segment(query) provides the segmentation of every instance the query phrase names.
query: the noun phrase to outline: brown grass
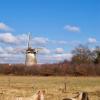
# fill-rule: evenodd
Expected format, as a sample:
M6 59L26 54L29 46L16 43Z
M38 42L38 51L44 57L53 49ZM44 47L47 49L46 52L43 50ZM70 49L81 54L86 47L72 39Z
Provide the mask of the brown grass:
M100 77L42 77L22 76L0 76L0 100L16 100L13 98L18 97L27 97L31 96L39 90L46 90L46 94L45 98L47 98L44 100L62 100L62 98L67 97L72 97L76 94L73 94L73 93L81 91L86 91L90 94L89 95L90 100L100 100ZM64 89L64 85L66 82L66 92Z

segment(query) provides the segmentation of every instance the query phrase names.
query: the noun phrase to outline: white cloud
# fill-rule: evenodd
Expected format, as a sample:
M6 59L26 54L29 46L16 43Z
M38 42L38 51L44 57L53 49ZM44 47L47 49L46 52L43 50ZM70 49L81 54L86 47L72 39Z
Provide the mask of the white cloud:
M16 36L15 36L19 42L27 42L28 40L28 35L26 34L21 34Z
M25 59L23 55L19 55L15 54L17 55L13 54L15 55L10 54L6 53L8 54L4 54L0 55L0 63L11 63L9 64L15 63L13 64L18 63L24 63L25 61Z
M0 57L0 62L5 63L24 63L25 61L25 54L20 52L21 51L17 48L9 46L5 47L0 47L0 54L1 52ZM38 63L51 63L58 62L66 60L71 60L72 56L72 54L70 53L61 53L62 49L61 51L60 47L59 49L57 49L60 53L56 53L56 54L52 51L46 48L42 48L44 49L39 51L40 52L37 59L38 61ZM23 49L21 48L20 48L21 50Z
M96 43L97 42L96 38L94 38L90 37L88 40L88 42L92 44L92 43Z
M61 45L59 46L66 45L76 46L80 44L81 44L81 42L77 40L71 41L58 40L50 40L48 41L54 45Z
M59 44L68 44L68 42L66 41L60 40L62 41L58 41Z
M4 50L1 46L0 48L0 52L1 54L4 53Z
M65 60L69 60L70 61L73 55L70 53L64 53L62 54L56 54L46 55L45 58L45 62L53 63L54 62L60 62Z
M18 48L9 46L4 48L3 48L5 52L5 53L12 54L21 54L21 51L18 51Z
M0 63L24 63L24 59L25 61L24 57L25 58L23 54L19 53L16 49L17 48L11 47L0 47L0 54L1 52L0 57Z
M1 22L0 23L0 30L7 31L11 31L14 30L7 25Z
M43 45L47 44L48 40L48 38L40 37L35 37L34 39L33 37L33 42L32 43L36 45Z
M0 34L0 41L4 43L16 43L17 40L15 36L10 33L4 33Z
M4 44L15 44L16 45L27 46L28 39L28 35L26 34L15 35L11 33L0 33L0 42ZM40 46L44 46L48 44L48 45L52 44L50 45L67 45L65 44L70 45L76 45L80 43L79 41L71 41L67 42L69 41L59 40L49 40L48 38L42 37L34 37L31 41L30 39L30 44L31 46L34 45L34 47Z
M68 44L68 42L63 40L58 40L60 41L54 40L49 40L49 42L51 42L53 44L58 44L63 45Z
M70 53L66 53L62 54L57 54L53 56L57 61L70 60L71 60L72 54Z
M0 42L6 44L23 44L21 43L25 44L26 43L28 39L26 34L16 35L11 34L13 33L0 33Z
M80 28L77 26L67 25L63 28L66 30L70 32L80 32Z
M0 47L0 53L3 54L18 54L22 52L17 49L19 48L8 46L4 47Z
M51 51L50 50L46 48L41 48L43 49L38 52L41 54L46 55L51 53Z
M20 62L24 63L25 59L25 55L23 54L26 52L22 53L21 52L25 51L26 47L27 47L27 43L26 43L28 39L28 36L25 34L15 35L11 33L1 33L0 36L0 42L2 43L1 46L3 47L0 47L0 54L1 52L0 58L0 62L18 63L22 63ZM39 52L40 55L38 55L39 59L38 57L39 63L50 63L57 62L65 60L70 60L72 56L72 54L70 53L65 53L63 49L64 48L57 48L54 50L49 49L44 47L42 51L41 49ZM59 41L53 40L56 42L57 44L54 43L55 44L52 44L52 40L47 39L49 38L41 37L34 37L31 41L34 46L35 43L35 46L41 45L48 44L47 46L51 44L52 45L55 45L57 46L58 43L58 46L60 43L61 45L64 44L69 43L66 41ZM13 44L18 44L16 45L11 45ZM2 60L3 59L5 60Z
M4 47L4 51L7 53L13 53L15 51L13 47L6 47L5 49Z
M64 53L64 49L62 48L56 48L55 52L56 54L60 54Z

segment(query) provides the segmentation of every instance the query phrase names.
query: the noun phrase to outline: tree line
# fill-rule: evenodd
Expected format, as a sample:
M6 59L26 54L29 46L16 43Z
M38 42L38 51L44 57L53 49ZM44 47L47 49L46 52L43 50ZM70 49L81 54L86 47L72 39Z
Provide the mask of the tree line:
M100 47L97 46L97 47L92 50L86 46L82 45L80 45L77 47L72 51L73 55L72 60L70 61L65 60L65 61L57 63L49 64L40 64L42 65L38 64L33 66L30 66L28 67L23 64L0 64L0 74L13 75L28 75L49 76L66 76L64 75L69 76L100 76Z

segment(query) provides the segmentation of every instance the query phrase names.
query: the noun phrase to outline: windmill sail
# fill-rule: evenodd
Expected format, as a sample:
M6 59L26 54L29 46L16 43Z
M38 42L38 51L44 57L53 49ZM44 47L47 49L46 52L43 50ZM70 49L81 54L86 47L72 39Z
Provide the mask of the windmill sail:
M31 36L29 32L28 41L28 48L32 47L30 46L30 42Z
M30 43L31 41L31 34L29 32L28 38L28 42L27 45L28 43L28 48L26 50L26 54L25 65L27 66L31 66L35 64L37 64L36 53L37 55L36 49L31 47Z
M40 50L44 48L32 48L31 45L31 34L29 32L28 39L28 44L27 42L28 48L26 50L26 54L25 65L27 66L31 66L35 64L37 64L37 60L36 56L39 50L40 52Z

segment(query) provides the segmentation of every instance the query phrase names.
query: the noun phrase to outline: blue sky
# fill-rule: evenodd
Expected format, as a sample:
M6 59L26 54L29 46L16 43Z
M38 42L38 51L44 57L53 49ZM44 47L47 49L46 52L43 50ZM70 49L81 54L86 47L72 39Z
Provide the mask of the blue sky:
M92 48L96 45L99 45L100 38L100 0L0 0L0 47L0 51L2 54L1 58L5 57L3 61L1 59L1 62L9 62L10 63L12 59L10 60L6 58L9 57L7 58L14 56L15 58L13 62L17 63L17 61L19 57L17 54L18 57L16 57L16 54L9 53L8 50L12 52L14 50L17 48L25 48L25 44L27 39L27 35L30 31L32 35L32 46L35 47L41 47L45 48L45 52L47 52L47 54L41 55L38 57L39 63L45 63L53 62L52 60L58 59L57 61L63 60L66 59L70 59L72 55L71 54L71 50L73 50L78 44L83 43L81 44L89 43L89 44ZM21 59L20 61L24 62L23 54L22 56L20 53L22 61Z

